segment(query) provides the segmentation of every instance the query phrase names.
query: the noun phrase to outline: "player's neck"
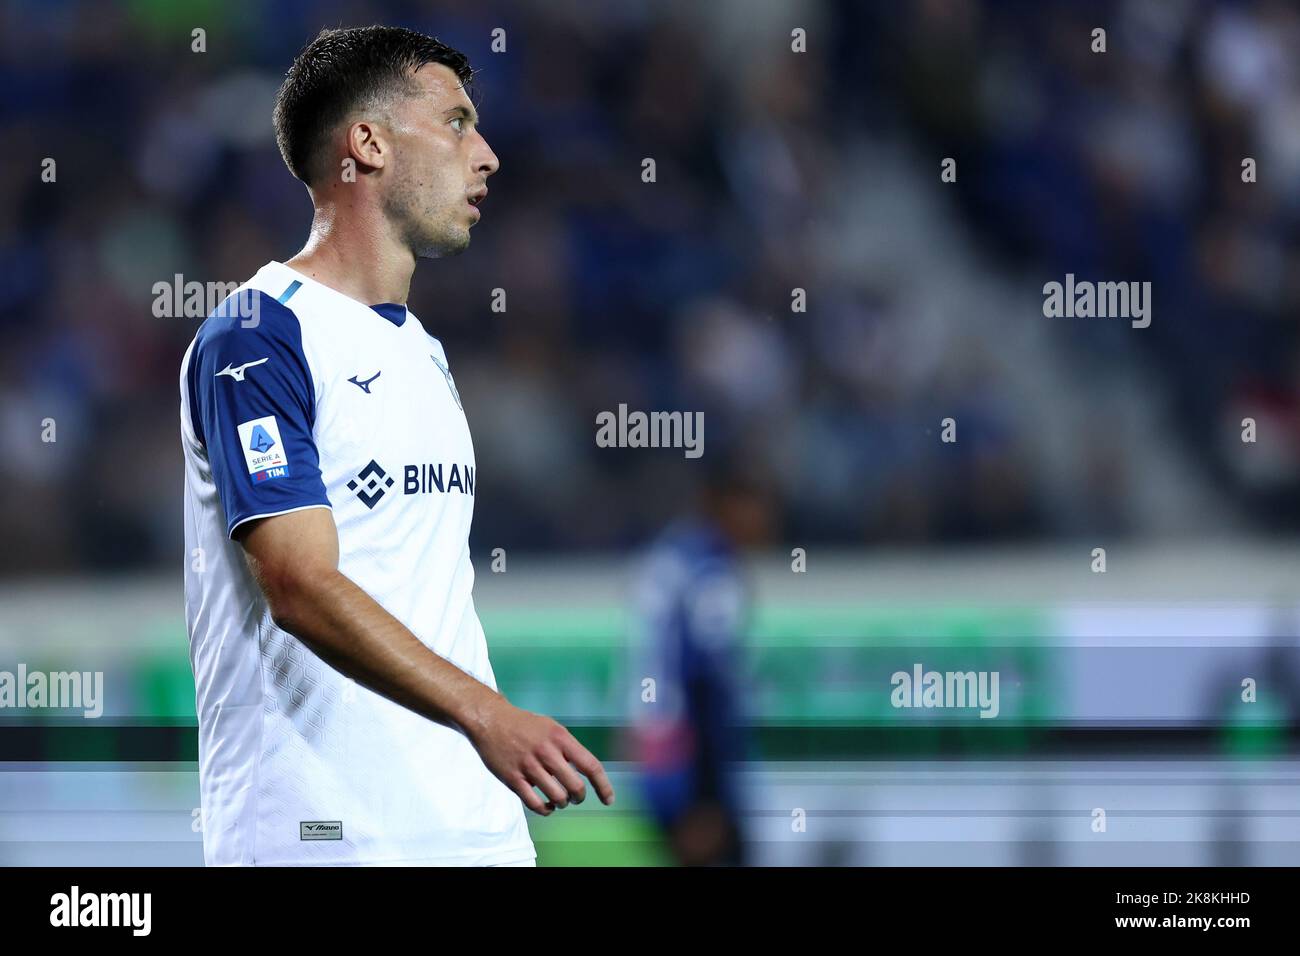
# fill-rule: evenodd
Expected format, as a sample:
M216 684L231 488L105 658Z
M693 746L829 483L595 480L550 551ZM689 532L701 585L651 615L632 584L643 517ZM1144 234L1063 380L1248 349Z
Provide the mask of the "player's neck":
M317 206L308 241L301 251L286 262L288 266L318 282L368 305L387 303L406 304L416 259L407 247L394 239L381 218L365 217L335 205Z

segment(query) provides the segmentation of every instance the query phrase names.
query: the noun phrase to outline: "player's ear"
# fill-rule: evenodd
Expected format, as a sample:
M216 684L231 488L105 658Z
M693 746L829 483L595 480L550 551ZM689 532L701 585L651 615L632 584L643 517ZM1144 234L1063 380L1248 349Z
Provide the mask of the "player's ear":
M391 149L390 145L384 137L382 128L372 121L360 120L351 124L347 131L348 157L354 160L359 170L370 170L383 168Z

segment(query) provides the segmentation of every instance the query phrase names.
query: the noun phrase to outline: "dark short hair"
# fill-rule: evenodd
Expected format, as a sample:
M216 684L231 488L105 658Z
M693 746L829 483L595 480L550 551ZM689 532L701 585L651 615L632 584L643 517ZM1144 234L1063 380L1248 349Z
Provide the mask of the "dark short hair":
M415 91L412 78L413 73L428 62L447 65L466 86L474 74L465 55L435 39L409 29L376 25L360 28L324 30L301 51L288 71L275 101L274 120L277 144L292 175L309 185L318 171L318 154L329 133L356 108L378 98Z

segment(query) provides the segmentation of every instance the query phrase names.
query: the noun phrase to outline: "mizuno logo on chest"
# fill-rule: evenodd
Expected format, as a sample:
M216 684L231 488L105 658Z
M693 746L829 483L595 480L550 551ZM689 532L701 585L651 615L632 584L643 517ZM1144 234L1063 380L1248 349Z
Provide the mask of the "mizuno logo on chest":
M361 380L355 375L348 379L349 382L358 386L361 390L367 394L371 394L371 385L382 373L382 371L378 371L368 379Z

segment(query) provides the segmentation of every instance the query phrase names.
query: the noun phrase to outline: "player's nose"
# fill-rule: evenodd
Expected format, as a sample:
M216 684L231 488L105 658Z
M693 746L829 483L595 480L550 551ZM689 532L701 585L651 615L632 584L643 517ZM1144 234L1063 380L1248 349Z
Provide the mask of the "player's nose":
M499 160L480 133L479 138L479 147L473 158L473 166L474 172L486 178L495 173L499 167Z

